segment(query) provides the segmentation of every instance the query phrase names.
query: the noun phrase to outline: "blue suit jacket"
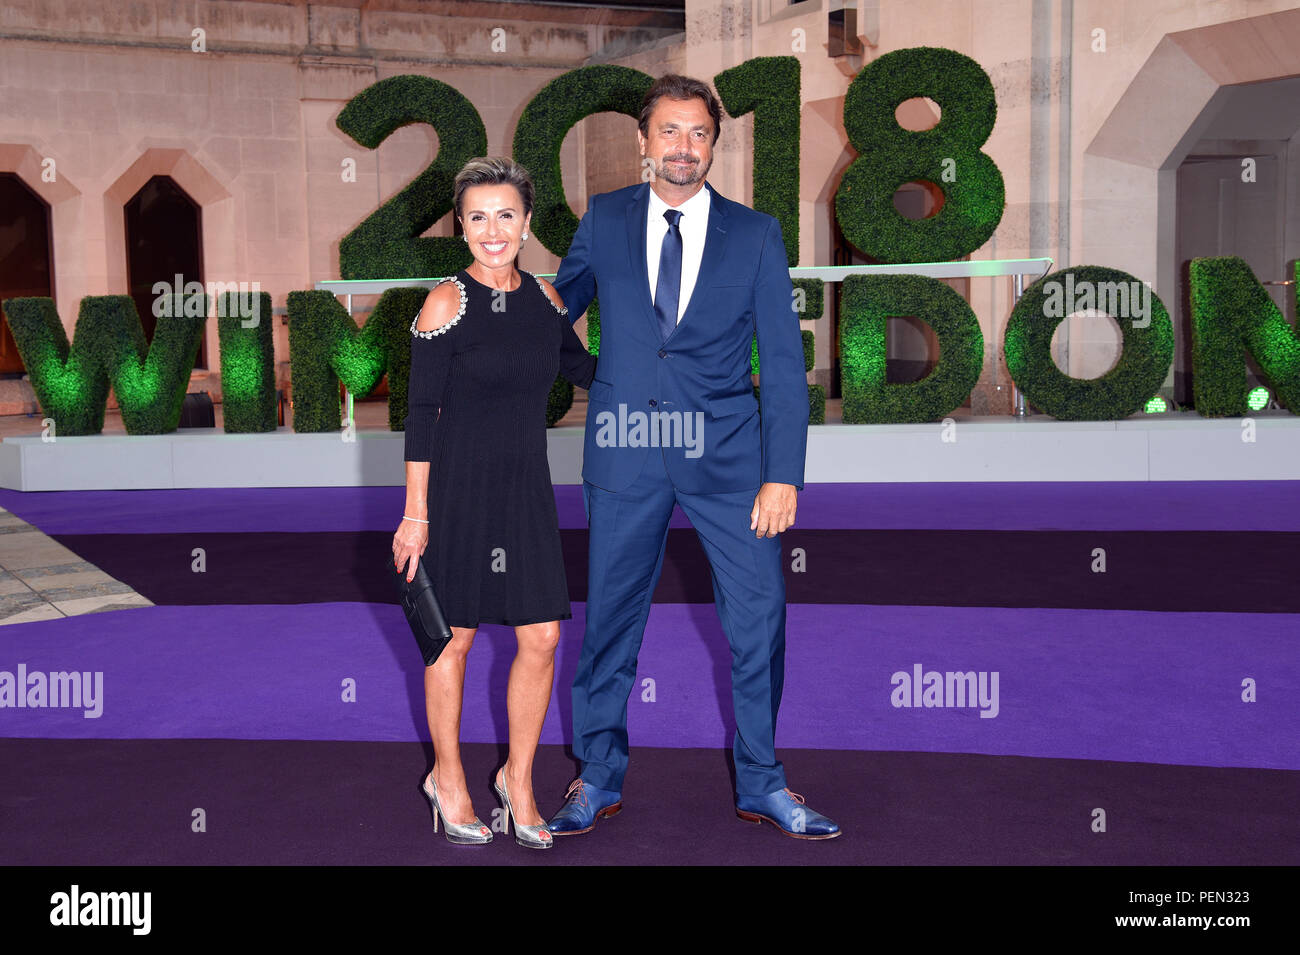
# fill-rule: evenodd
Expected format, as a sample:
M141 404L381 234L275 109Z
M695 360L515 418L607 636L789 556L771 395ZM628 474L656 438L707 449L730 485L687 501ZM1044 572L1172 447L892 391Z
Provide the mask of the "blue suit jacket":
M600 343L596 375L590 387L584 450L583 478L611 492L625 489L640 475L647 452L661 446L673 486L690 494L755 489L766 481L802 486L809 411L801 336L779 223L774 218L724 198L711 188L709 224L698 278L680 322L665 342L653 309L645 241L650 185L645 183L592 197L554 283L574 321L599 297ZM762 415L751 388L751 337L757 332L761 372Z

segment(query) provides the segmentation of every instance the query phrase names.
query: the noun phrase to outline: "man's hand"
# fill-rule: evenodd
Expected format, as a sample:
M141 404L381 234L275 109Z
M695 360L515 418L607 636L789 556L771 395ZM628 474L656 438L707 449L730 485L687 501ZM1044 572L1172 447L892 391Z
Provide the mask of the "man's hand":
M797 504L797 490L794 485L769 482L761 486L755 500L751 516L751 530L756 531L756 537L773 537L789 528L794 522Z

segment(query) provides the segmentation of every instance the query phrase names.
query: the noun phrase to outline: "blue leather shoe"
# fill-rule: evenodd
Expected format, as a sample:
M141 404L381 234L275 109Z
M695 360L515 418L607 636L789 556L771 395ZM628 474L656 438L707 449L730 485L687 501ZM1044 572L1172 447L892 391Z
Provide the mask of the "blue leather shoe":
M554 835L569 835L590 832L598 819L615 815L622 810L621 794L596 788L586 783L580 776L568 788L565 803L546 825Z
M784 833L794 838L813 840L832 839L842 834L839 826L829 819L807 807L802 796L785 788L776 792L761 796L738 796L736 808L737 816L742 820L756 824L767 821Z

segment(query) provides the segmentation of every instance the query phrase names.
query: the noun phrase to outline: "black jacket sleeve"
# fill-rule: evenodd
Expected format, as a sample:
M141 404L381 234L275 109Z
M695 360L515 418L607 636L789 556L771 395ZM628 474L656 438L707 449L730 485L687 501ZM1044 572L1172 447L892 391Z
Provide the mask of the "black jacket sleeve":
M589 387L594 377L598 358L591 354L578 337L567 315L560 315L562 330L560 365L560 374L572 383L585 389Z

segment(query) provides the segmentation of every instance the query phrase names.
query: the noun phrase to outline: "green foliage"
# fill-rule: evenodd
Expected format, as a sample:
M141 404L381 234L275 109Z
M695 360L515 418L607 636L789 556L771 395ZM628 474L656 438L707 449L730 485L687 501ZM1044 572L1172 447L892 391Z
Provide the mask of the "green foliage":
M525 107L517 125L513 145L513 158L530 171L535 187L532 232L542 244L555 255L563 257L567 252L579 221L570 208L563 188L560 165L560 150L567 132L583 118L601 112L615 112L638 118L642 101L654 80L642 71L615 65L593 65L566 72L544 87Z
M1293 413L1300 413L1300 340L1245 261L1237 257L1195 258L1190 263L1194 390L1196 412L1207 417L1239 416L1249 413L1245 355L1250 352L1281 405ZM1300 282L1300 261L1295 266L1295 276Z
M793 279L792 284L796 291L802 289L804 293L803 309L798 312L798 320L809 321L818 319L822 316L824 309L824 283L819 279Z
M1151 292L1149 316L1114 316L1123 336L1122 351L1117 366L1097 379L1077 379L1064 374L1053 361L1050 346L1056 328L1070 312L1069 296L1060 290L1072 287L1078 290L1087 282L1095 291L1107 283L1140 283L1133 275L1116 269L1086 265L1058 271L1045 276L1026 289L1009 318L1004 337L1004 352L1008 371L1029 402L1042 411L1061 420L1117 420L1141 411L1147 401L1160 389L1174 356L1174 330L1163 302Z
M724 107L731 116L738 117L750 112L754 114L752 170L753 208L776 218L780 224L789 267L798 265L799 221L801 66L798 58L791 56L757 57L717 74L714 83ZM798 279L793 282L795 289L803 291L803 307L796 315L797 320L815 320L823 313L823 284L820 280ZM813 332L802 331L806 370L812 369ZM810 389L810 420L820 414L824 422L825 400L823 388L819 407ZM752 346L751 369L753 374L760 373L756 338Z
M274 364L272 302L270 293L260 292L252 296L229 292L219 298L217 322L220 347L223 425L225 433L274 432L279 424Z
M864 253L883 262L921 262L955 260L981 247L993 233L1003 214L1005 195L1003 178L991 158L979 150L992 131L996 117L996 98L991 80L975 60L946 48L916 47L887 53L867 64L852 82L845 97L844 124L847 136L860 155L845 172L836 195L836 217L846 238ZM944 191L944 203L936 215L918 221L905 218L894 208L893 197L899 187L911 181L927 181ZM928 131L910 131L899 126L894 112L902 102L915 97L930 97L943 111L939 123Z
M574 386L562 376L558 375L549 392L547 402L547 427L552 427L565 416L572 406L574 395Z
M363 328L359 329L337 298L329 291L293 291L288 296L289 337L293 400L293 430L298 433L334 432L342 428L339 380L358 398L369 394L387 372L389 392L389 430L404 431L410 363L410 328L429 291L418 287L392 288L384 293Z
M594 355L599 355L600 337L600 318L598 300L594 297L586 311L588 351Z
M102 431L110 380L97 359L98 349L86 347L90 329L73 333L78 347L70 350L64 328L51 298L45 297L9 298L2 305L24 365L28 372L42 415L54 419L56 435L81 435L96 434Z
M780 224L790 267L798 264L799 231L800 131L801 80L799 59L793 56L757 57L717 74L714 83L723 106L733 118L754 112L752 169L753 209L775 217Z
M449 85L426 76L402 75L381 80L350 99L335 121L340 129L365 148L376 149L394 130L411 123L426 123L438 133L439 151L431 165L339 242L340 273L343 279L393 279L449 276L470 264L471 256L462 238L420 236L454 207L454 178L467 161L487 153L487 139L482 120L470 101Z
M933 278L910 275L886 275L878 276L849 276L843 283L841 302L841 349L843 421L847 423L927 422L940 419L963 403L980 377L984 354L984 342L978 320L964 299L949 286ZM940 359L929 375L918 382L888 384L886 376L886 319L911 315L927 323L938 336Z
M826 393L824 388L817 384L813 384L808 387L810 410L809 425L816 425L826 424Z
M200 343L208 307L207 297L201 294L180 297L177 316L159 315L152 343L148 344L133 300L128 295L92 296L83 297L71 347L52 300L48 297L16 298L4 302L5 313L43 414L55 420L54 436L98 434L102 431L110 381L128 434L160 434L175 431ZM169 295L165 304L170 307L175 297Z

